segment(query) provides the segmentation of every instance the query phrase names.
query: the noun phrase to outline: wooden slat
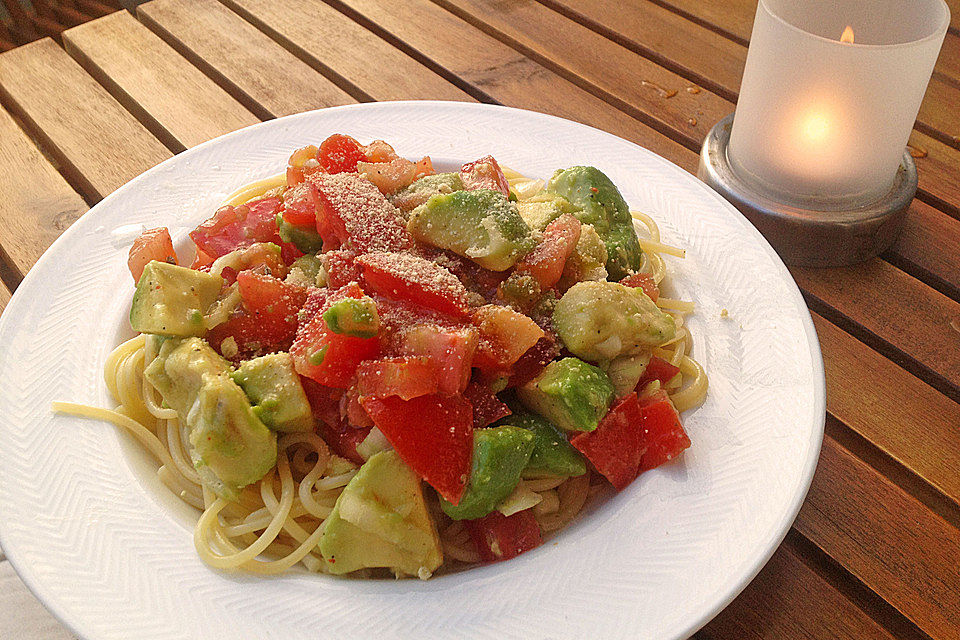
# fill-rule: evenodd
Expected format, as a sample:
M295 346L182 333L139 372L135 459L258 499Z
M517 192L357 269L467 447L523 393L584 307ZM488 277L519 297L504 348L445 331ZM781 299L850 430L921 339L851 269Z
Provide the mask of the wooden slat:
M11 298L11 294L8 288L0 282L0 315L5 307ZM2 550L0 550L0 555L2 555Z
M831 269L791 268L791 272L801 288L883 340L916 359L955 387L960 387L960 334L950 323L960 322L960 304L922 283L882 260L875 259L857 266Z
M56 44L52 40L44 39L0 54L0 90L19 115L29 126L31 131L54 156L75 186L91 199L99 199L152 166L171 156L170 152Z
M43 252L70 224L87 210L85 202L66 182L39 151L6 111L0 109L0 218L0 244L11 260L10 267L22 278ZM0 56L0 70L4 60Z
M960 637L960 608L957 595L960 591L960 532L873 469L837 444L831 437L825 437L819 466L806 501L795 523L796 529L834 559L931 637L941 639Z
M891 252L884 254L898 261L906 261L913 269L922 270L925 274L922 279L931 284L931 276L938 280L938 288L956 300L960 300L960 220L947 216L930 206L918 200L914 200L906 217L903 229Z
M948 497L960 506L960 449L957 445L960 406L820 316L812 314L824 356L827 387L827 409L831 414Z
M511 41L511 45L540 61L561 67L566 74L582 79L615 99L655 120L654 126L660 130L673 132L670 137L690 139L696 144L705 137L716 120L733 110L733 104L707 91L694 94L685 90L690 81L652 62L532 0L504 3L497 0L444 0L442 4L464 18L483 28L495 30Z
M0 616L0 637L12 639L29 638L49 640L76 640L74 636L58 621L40 603L28 590L17 575L9 562L3 560L0 564L0 610L5 614Z
M734 602L722 611L695 636L707 640L797 640L803 638L814 640L824 639L841 640L893 640L893 636L849 600L833 586L804 563L799 554L788 541L780 547L760 573Z
M956 83L960 83L960 36L954 33L948 32L945 37L937 63L935 68L935 72Z
M955 217L960 216L960 171L956 168L960 167L960 151L922 133L914 129L909 139L909 143L918 157L914 158L918 172L920 196L941 209L953 212Z
M313 109L357 102L350 95L272 40L266 35L215 0L157 0L139 6L138 16L168 43L211 77L260 117L276 117Z
M125 10L120 11L63 32L65 47L75 58L157 137L176 152L231 131L256 123L260 120Z
M375 100L428 99L473 101L471 96L425 67L415 62L392 46L325 4L314 0L223 0L226 5L236 10L287 48L296 52L326 75L347 78L357 89L355 96L366 96Z

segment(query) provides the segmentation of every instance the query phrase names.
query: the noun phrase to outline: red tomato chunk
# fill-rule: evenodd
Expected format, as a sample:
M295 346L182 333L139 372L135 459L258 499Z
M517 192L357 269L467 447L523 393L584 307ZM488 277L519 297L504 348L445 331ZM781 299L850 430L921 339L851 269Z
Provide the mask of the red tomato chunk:
M357 163L366 159L363 146L352 137L340 134L333 134L320 144L317 158L322 168L329 173L357 172Z
M486 370L505 370L519 360L524 353L544 337L545 333L531 318L508 307L493 305L486 305L474 310L474 321L480 331L480 341L474 366Z
M542 541L540 529L531 510L527 509L516 513L508 517L503 515L497 510L480 519L463 521L482 560L487 561L507 560L541 545Z
M573 254L581 233L581 223L573 216L569 214L564 214L547 225L543 232L543 237L540 243L516 265L516 272L528 274L537 280L543 291L553 288L560 279L567 259Z
M464 164L460 169L459 174L464 185L467 190L488 189L501 192L505 196L509 196L509 188L508 183L498 163L492 156L488 155L478 160Z
M129 252L128 267L135 281L139 281L146 264L154 260L177 265L178 261L168 229L163 227L146 230L134 241Z
M404 400L424 395L435 394L439 391L436 367L426 357L399 357L365 361L360 364L357 370L359 394L363 396L380 397L397 396Z
M283 201L283 217L286 222L298 226L316 225L316 215L320 205L318 191L315 185L309 182L304 182L288 189L284 194Z
M652 275L644 273L636 273L620 281L620 284L625 286L641 288L646 295L656 302L659 296L659 289Z
M642 415L639 401L636 394L630 393L610 410L594 431L579 433L570 439L570 443L577 448L619 491L631 483L639 474L641 461L647 448L641 427Z
M647 447L640 464L640 472L657 467L675 458L687 448L691 446L691 442L681 423L680 416L665 392L661 391L650 397L641 399L642 427Z
M656 356L652 356L644 372L637 385L637 391L641 390L645 385L657 379L661 384L665 384L674 378L680 371L678 367Z
M470 402L473 408L473 420L474 428L483 428L502 418L509 416L512 412L506 404L502 402L488 386L477 382L471 382L464 391L465 398Z
M433 262L410 254L378 252L364 255L356 260L363 273L363 280L368 289L394 299L405 300L454 316L464 317L468 315L467 291L459 280L449 271Z
M450 395L463 392L469 381L473 357L478 345L478 334L475 328L468 326L449 328L434 324L423 324L405 329L401 339L400 350L404 353L428 358L435 368L438 382L438 393Z
M189 234L199 249L209 257L218 258L234 250L259 242L273 242L279 245L281 241L279 237L275 218L281 207L280 198L270 197L252 201L236 207L228 206L221 207L214 215Z

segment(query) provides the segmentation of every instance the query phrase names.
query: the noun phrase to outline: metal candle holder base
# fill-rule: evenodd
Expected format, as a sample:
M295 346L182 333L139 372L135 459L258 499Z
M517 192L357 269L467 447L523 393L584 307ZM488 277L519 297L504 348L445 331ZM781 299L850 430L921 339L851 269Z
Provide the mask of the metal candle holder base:
M918 181L915 163L906 150L892 188L888 194L875 202L850 210L817 210L818 203L811 202L811 209L781 203L758 187L744 180L735 173L728 160L727 150L733 118L731 114L714 126L706 138L701 152L698 176L742 212L766 238L786 263L793 265L823 267L849 265L874 257L889 247L898 235L906 212L916 192Z

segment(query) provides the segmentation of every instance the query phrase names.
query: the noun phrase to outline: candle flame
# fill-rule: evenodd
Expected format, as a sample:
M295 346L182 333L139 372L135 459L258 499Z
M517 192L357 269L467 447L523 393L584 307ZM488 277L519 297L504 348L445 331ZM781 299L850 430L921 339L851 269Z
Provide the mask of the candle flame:
M840 42L845 43L854 43L854 32L851 26L847 25L843 31L840 38Z

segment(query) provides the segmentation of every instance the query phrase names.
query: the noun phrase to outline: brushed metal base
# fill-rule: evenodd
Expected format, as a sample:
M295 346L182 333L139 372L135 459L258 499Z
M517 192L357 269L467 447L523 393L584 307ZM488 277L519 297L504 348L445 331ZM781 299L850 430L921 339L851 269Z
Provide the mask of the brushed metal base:
M875 202L850 210L823 210L830 207L817 208L822 203L811 203L810 209L779 202L759 187L744 180L733 170L728 159L727 150L733 118L731 113L712 128L702 147L698 176L742 212L766 238L788 265L824 267L848 265L861 262L877 255L889 247L899 234L906 213L917 189L918 181L915 163L906 149L892 188L888 194Z

